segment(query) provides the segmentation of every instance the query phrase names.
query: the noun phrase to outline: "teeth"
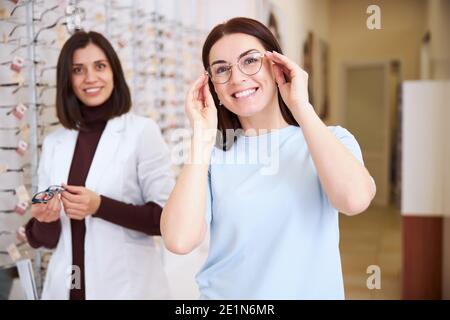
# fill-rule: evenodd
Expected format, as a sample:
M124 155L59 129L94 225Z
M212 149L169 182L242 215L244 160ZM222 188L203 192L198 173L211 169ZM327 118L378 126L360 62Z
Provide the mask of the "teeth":
M85 92L90 93L98 92L100 89L101 88L88 88L90 89L85 89Z
M235 97L238 98L246 97L254 93L257 90L254 88L252 89L245 90L237 93L235 93Z

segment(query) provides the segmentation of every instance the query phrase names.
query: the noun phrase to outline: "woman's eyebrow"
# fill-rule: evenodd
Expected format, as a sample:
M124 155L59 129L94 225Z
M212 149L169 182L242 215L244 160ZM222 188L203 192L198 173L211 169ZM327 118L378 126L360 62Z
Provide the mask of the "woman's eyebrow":
M92 63L107 62L109 61L105 59L104 59L100 59L102 60L97 60ZM76 66L81 66L85 64L86 63L81 63L82 62L78 63L74 63L71 65Z
M240 54L238 58L239 59L249 53L253 51L259 51L256 49L250 49ZM218 60L214 61L211 65L211 66L215 64L222 63L227 63L227 61L223 60Z
M214 61L211 65L211 66L216 64L223 63L227 63L227 61L223 60L218 60Z
M251 49L249 50L248 50L240 54L238 58L239 59L244 56L253 51L259 51L256 49Z

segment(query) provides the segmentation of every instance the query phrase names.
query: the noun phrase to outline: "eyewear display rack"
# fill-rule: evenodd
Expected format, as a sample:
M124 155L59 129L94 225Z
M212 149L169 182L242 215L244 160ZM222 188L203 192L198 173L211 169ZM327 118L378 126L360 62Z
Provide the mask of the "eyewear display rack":
M51 251L45 250L28 250L22 227L29 220L30 198L37 190L39 157L44 137L60 126L55 114L56 64L60 49L70 34L81 28L100 32L107 36L118 53L132 94L133 112L153 119L157 122L170 149L179 148L186 136L173 133L178 129L188 129L188 123L184 111L184 98L189 87L202 70L201 59L201 45L206 33L199 26L198 0L179 1L173 0L19 0L5 0L0 3L0 200L0 265L10 264L14 253L32 252L37 288L39 295ZM181 168L182 162L174 164L175 173Z
M1 194L0 221L0 265L5 265L25 258L33 258L33 266L38 293L42 288L42 280L45 273L50 251L44 249L32 250L27 244L23 226L29 218L29 214L31 195L37 192L39 156L42 146L43 139L46 134L60 126L55 116L54 99L56 84L56 57L64 42L70 34L81 28L84 12L78 5L80 1L58 1L25 0L21 1L3 1L0 5L1 44L0 65L2 69L0 75L0 120L1 138L0 157L0 189Z

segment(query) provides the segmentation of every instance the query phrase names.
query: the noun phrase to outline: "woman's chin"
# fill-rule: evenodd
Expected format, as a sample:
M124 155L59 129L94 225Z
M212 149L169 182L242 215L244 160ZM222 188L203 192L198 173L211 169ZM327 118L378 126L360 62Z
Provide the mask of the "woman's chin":
M103 98L97 99L89 99L83 98L85 99L80 99L82 103L86 106L90 107L94 107L98 106L102 104L107 100Z
M246 105L242 106L234 106L234 109L228 109L239 117L250 117L255 115L259 113L264 109L257 105Z
M262 111L261 109L253 109L249 108L244 110L240 110L237 112L234 113L239 117L247 118L252 117L256 115Z

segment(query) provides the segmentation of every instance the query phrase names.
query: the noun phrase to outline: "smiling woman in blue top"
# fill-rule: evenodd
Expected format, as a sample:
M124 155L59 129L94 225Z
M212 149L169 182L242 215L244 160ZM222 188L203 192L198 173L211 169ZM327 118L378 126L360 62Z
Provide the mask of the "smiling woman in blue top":
M203 47L203 64L207 72L199 77L189 92L186 101L186 111L193 129L189 162L185 164L161 216L161 231L166 247L176 254L188 254L203 241L210 228L210 247L207 261L197 276L202 299L344 299L344 293L339 248L338 211L351 216L360 213L368 207L376 192L375 183L364 166L360 149L353 135L342 127L327 127L318 117L308 99L308 75L294 62L282 54L278 42L267 28L255 20L244 18L236 18L215 27L208 36Z

